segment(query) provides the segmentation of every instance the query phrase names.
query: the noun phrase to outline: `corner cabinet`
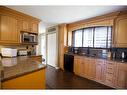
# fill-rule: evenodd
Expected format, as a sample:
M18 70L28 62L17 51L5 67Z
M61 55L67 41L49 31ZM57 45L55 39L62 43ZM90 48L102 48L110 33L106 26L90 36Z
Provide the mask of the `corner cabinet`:
M115 37L114 42L114 46L117 47L127 47L127 15L120 15L115 21L115 32L114 39Z
M19 25L18 27L20 20L19 23L17 18L16 20L16 18L5 15L0 15L0 42L3 43L19 43L19 34L20 30L19 29Z

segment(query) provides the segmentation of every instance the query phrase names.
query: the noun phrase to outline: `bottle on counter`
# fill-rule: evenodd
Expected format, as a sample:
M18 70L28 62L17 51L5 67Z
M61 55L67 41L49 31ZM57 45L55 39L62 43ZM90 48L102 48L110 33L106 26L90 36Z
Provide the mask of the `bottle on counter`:
M116 52L113 52L113 60L115 60L116 56Z
M110 51L108 51L107 55L107 59L111 60L112 58L112 52Z

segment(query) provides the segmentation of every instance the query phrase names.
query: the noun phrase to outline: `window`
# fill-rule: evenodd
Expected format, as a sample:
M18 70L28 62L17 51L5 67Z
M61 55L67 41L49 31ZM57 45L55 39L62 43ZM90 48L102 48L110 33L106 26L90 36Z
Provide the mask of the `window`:
M94 27L86 28L74 31L73 32L73 46L76 47L88 47L103 48L109 48L111 47L112 37L112 27L110 26L102 26L98 27Z
M112 27L108 27L108 31L107 38L107 44L108 46L106 47L110 48L112 43Z
M82 47L82 30L79 30L75 31L74 37L75 35L74 42L74 47Z
M106 47L107 37L107 27L97 27L95 28L94 39L94 47L100 47L105 48Z
M93 47L93 28L86 28L88 29L84 29L83 34L83 47Z

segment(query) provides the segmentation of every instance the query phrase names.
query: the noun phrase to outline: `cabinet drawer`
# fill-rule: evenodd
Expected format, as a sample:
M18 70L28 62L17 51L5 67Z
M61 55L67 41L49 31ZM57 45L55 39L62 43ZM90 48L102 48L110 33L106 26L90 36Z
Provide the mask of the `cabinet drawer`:
M106 79L112 79L113 78L113 74L111 73L106 73Z
M109 73L107 73L105 79L105 83L108 85L113 86L114 82L113 78L114 80L114 75Z
M113 79L106 79L105 83L106 81L106 84L111 85L113 85Z
M110 67L106 68L106 73L112 73L113 75L114 71L114 68Z

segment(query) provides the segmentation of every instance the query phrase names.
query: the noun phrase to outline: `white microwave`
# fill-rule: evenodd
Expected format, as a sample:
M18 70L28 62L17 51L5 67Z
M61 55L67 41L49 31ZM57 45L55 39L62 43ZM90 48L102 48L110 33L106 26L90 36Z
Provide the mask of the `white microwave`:
M21 36L21 43L37 43L38 41L38 36L36 34L26 33L22 33Z

